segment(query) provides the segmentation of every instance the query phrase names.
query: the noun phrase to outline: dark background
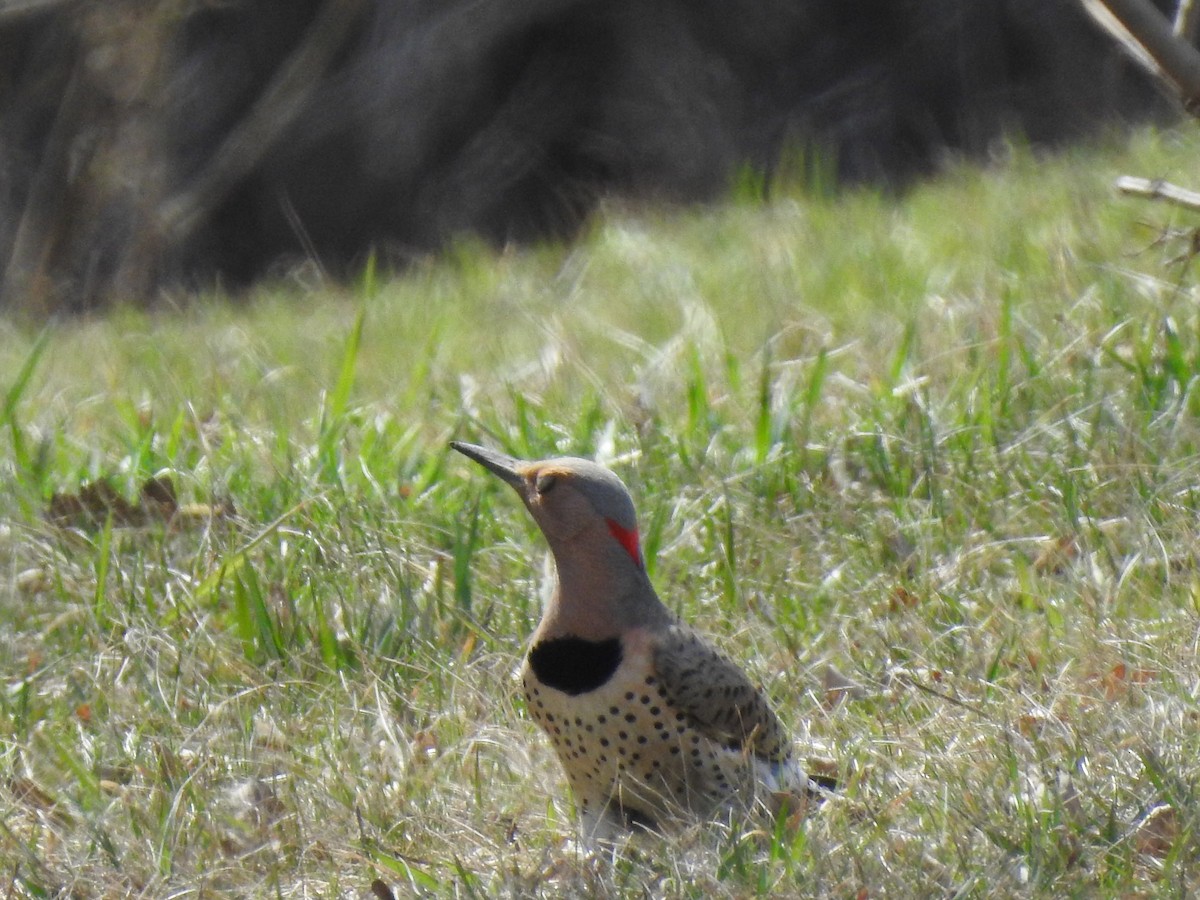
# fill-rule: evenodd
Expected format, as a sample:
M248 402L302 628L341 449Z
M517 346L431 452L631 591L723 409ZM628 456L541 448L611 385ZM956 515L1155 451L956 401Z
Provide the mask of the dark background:
M0 307L42 314L97 308L115 300L152 303L164 288L239 287L297 258L314 261L335 278L351 273L372 253L397 266L464 233L498 243L572 236L600 198L611 194L661 202L700 202L719 197L747 170L769 185L782 160L804 160L833 184L871 182L896 190L955 155L982 156L1005 134L1050 146L1125 124L1174 115L1172 107L1070 0L645 0L594 2L563 0L160 0L30 0L0 13Z

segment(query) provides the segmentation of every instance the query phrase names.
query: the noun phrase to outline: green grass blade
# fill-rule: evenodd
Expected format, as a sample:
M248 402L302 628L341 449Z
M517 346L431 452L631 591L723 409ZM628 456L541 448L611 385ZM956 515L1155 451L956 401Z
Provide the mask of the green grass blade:
M202 603L209 599L214 592L219 589L226 577L236 575L245 564L250 554L269 537L273 534L289 519L306 506L317 498L313 497L301 501L287 510L255 534L253 538L229 556L223 558L218 566L197 586L192 595L195 602Z
M366 317L366 306L362 305L359 310L344 346L339 374L329 401L328 413L332 421L337 422L344 417L348 408L349 399L354 386L356 372Z
M340 456L339 446L345 430L345 420L354 386L366 314L365 304L360 308L344 345L338 377L331 392L327 396L321 419L318 454L322 479L328 483L337 483Z
M15 459L20 470L28 474L33 474L37 468L26 444L25 437L17 416L17 409L30 383L33 374L49 342L52 331L48 326L41 331L5 394L3 407L0 413L4 426L8 428Z
M801 470L808 470L808 447L811 441L813 413L820 401L829 368L829 353L823 346L819 351L810 372L803 400L803 407L799 432L799 443L801 455Z
M109 514L100 532L94 561L95 587L93 598L93 613L98 623L106 622L109 616L107 596L108 579L112 556L113 517Z
M479 534L480 502L478 499L473 503L465 529L460 519L456 524L453 554L455 579L454 584L455 600L458 608L465 612L470 612L472 603L471 565L478 542Z
M755 442L755 464L760 467L767 459L773 443L774 435L772 415L771 357L768 349L764 354L761 367L757 400L754 436Z

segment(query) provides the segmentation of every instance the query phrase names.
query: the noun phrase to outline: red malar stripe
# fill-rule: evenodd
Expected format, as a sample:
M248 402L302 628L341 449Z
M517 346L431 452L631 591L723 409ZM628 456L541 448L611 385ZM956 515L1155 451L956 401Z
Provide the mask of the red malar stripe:
M639 536L637 529L626 529L612 519L605 519L611 534L618 540L630 556L639 567L643 566L643 561L640 549Z

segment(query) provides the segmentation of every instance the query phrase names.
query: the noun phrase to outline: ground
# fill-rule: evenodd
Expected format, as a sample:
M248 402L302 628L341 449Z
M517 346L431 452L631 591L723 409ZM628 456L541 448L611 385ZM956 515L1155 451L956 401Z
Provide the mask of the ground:
M1200 318L1196 303L1193 216L1111 191L1119 173L1191 180L1200 140L1186 128L1043 157L1009 146L990 167L960 166L902 196L828 193L812 181L744 185L727 205L694 209L605 208L578 243L496 252L468 243L386 279L368 264L357 284L329 287L302 269L246 298L175 298L182 308L55 323L0 322L0 458L0 755L0 879L15 896L368 896L375 879L400 896L909 896L1186 895L1200 891L1199 582L1195 542L1200 476ZM491 444L520 455L587 454L617 469L638 502L647 565L665 601L743 665L768 691L803 755L832 761L842 789L803 818L706 826L596 854L580 844L557 761L519 702L514 675L548 582L544 543L511 492L447 449L452 437Z

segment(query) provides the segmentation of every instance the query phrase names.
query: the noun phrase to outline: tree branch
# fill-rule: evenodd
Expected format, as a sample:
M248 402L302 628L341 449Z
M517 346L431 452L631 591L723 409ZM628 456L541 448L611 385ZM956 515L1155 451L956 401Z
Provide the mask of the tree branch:
M1175 35L1194 47L1197 34L1197 27L1200 23L1200 4L1193 0L1180 0L1173 28Z
M1116 179L1115 186L1122 193L1167 201L1194 211L1200 211L1200 193L1163 181L1131 176L1122 176Z
M1178 93L1186 110L1194 115L1200 115L1200 51L1176 35L1170 22L1147 0L1083 0L1085 6L1098 22L1124 43L1131 37L1154 63L1155 73L1166 80ZM1114 18L1120 27L1112 27Z

